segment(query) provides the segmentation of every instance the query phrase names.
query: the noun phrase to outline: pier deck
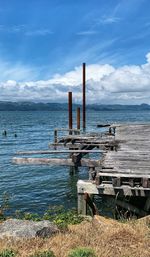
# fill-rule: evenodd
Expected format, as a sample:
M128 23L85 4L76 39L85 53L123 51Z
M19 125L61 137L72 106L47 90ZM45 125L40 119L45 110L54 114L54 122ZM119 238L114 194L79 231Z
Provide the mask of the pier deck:
M83 194L87 193L97 195L107 195L112 196L116 198L116 203L124 208L132 211L139 215L143 216L145 212L150 213L150 124L127 124L125 125L116 125L114 142L118 143L116 147L112 150L108 149L102 156L101 164L99 167L95 167L94 174L94 179L86 181L79 180L77 185L78 189L78 204L79 210L84 214L86 209L84 205L86 204L83 198ZM140 211L136 205L132 205L128 202L128 204L124 201L126 197L139 197L139 200L143 202L143 206ZM118 200L122 197L122 201Z
M115 182L119 184L119 179L126 178L130 178L130 184L134 184L133 178L138 179L134 183L140 186L140 184L138 184L138 180L142 177L141 186L150 188L150 180L149 182L150 174L150 124L138 125L132 124L130 125L120 125L116 126L116 131L115 138L119 143L117 147L114 151L108 151L103 154L102 163L101 167L96 168L97 178L102 176L109 177L111 173L112 177L119 178ZM106 173L104 174L101 173Z

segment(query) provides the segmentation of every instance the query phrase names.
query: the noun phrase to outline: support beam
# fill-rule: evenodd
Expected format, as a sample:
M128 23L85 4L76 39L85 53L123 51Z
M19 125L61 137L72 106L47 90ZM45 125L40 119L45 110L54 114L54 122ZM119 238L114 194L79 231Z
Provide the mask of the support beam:
M49 148L50 148L55 146L67 148L72 148L74 149L79 148L81 147L81 144L79 143L73 143L75 144L69 143L65 143L67 144L61 143L55 143L57 144L53 143L50 143L48 144ZM96 144L92 143L92 147L93 146L98 148L101 149L102 152L105 153L107 152L103 150L105 150L105 145L103 144L99 144L101 145L94 143ZM84 146L88 146L91 145L91 143L83 143L82 145Z
M79 153L75 153L72 155L72 159L75 163L79 163L80 161L83 157L84 156L89 152L87 152L83 153L85 152L81 152ZM80 150L85 151L92 151L90 150L94 151L91 149L95 148L91 145L87 146L82 146L82 149Z
M82 150L78 149L80 150L73 149L75 150L71 149L71 150L66 149L62 149L64 150L41 150L37 151L39 150L35 151L37 150L33 151L22 151L15 153L18 155L25 155L40 154L59 154L63 153L61 154L68 153L86 153L84 154L91 153L102 153L102 150L96 149L98 150L86 150L86 149L84 150L80 149Z
M148 197L146 196L150 197L150 190L149 188L137 187L126 186L114 187L110 184L103 184L99 186L95 186L97 185L92 182L94 181L90 181L78 180L77 185L78 193L85 193L99 195L106 195L115 196L117 195L118 197L129 196Z
M67 128L56 128L54 129L60 132L66 132L64 131L68 132L67 131L75 132L76 133L77 132L81 132L79 130L75 128L71 129Z
M15 157L12 159L12 163L14 164L25 165L53 165L70 166L75 166L92 167L98 166L100 165L100 161L98 160L82 159L78 165L77 164L73 162L71 158L66 159L50 158L19 158Z

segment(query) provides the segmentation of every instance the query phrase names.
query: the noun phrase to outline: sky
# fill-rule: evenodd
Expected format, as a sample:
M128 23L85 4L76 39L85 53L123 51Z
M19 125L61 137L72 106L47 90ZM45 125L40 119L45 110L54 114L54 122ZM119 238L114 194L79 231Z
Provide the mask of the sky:
M82 99L82 63L86 62L86 83L87 89L86 96L88 104L140 104L145 103L150 104L150 0L0 0L0 101L23 101L46 102L67 102L67 91L73 91L73 102L77 103L81 103Z

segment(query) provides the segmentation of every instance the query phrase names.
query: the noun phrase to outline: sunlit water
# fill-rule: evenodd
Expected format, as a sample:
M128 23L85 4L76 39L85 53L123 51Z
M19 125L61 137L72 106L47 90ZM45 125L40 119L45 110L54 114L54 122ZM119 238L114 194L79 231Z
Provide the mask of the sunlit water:
M72 176L69 173L69 167L44 166L41 165L37 166L25 166L12 164L12 159L17 151L28 150L44 150L48 149L48 144L53 141L53 131L56 127L60 128L68 126L68 119L67 112L59 111L45 112L47 111L39 112L38 111L32 112L21 112L16 111L12 112L0 112L0 203L2 204L4 195L9 194L9 202L12 213L15 210L29 211L41 213L51 205L58 205L63 204L67 208L76 207L77 203L76 184L78 179L88 178L88 170L83 168L76 174ZM133 112L126 110L128 111L88 111L87 118L87 131L100 131L96 126L97 124L106 123L145 122L150 122L150 111ZM3 129L7 131L7 138L2 135ZM17 137L13 136L16 132ZM74 113L74 122L76 114ZM74 127L77 125L74 123Z

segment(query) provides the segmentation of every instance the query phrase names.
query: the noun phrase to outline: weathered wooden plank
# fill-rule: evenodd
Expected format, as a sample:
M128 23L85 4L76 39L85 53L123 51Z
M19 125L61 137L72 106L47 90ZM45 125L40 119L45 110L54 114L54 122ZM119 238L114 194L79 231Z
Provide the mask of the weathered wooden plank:
M144 175L148 176L150 175L149 168L148 168L143 171L143 168L140 169L140 167L137 171L137 169L133 170L135 169L123 168L125 169L121 168L119 169L115 167L108 167L110 168L106 167L108 168L102 167L103 168L99 167L95 167L97 168L95 169L97 173L102 172L102 173L105 172L111 174L109 173L113 174L117 173L124 174L131 174Z
M122 173L129 173L127 174L131 173L144 174L145 174L149 175L150 173L149 167L141 167L137 169L136 167L129 168L129 166L125 166L127 167L114 167L114 172L117 173L117 172ZM111 167L112 166L107 166L107 169L110 169ZM113 173L113 168L111 172Z
M70 136L62 137L61 140L67 140L65 139L72 140L94 140L96 138L97 140L99 136L99 139L102 139L101 135L97 136L93 136L83 135L68 135Z
M79 143L73 143L75 144L69 143L66 144L62 143L49 143L49 147L54 147L58 146L57 147L72 148L74 149L75 148L79 148L79 149L83 146L87 146L92 145L90 144L92 143L88 143L88 142L86 143L81 143L83 144ZM99 144L99 142L95 143L97 142L93 143L92 144L94 147L97 147L101 149L106 149L103 147L107 144Z
M150 172L149 168L144 168L146 169L140 168L137 169L136 167L135 169L133 168L130 169L129 167L124 168L114 167L114 170L111 166L109 167L108 167L105 169L102 170L107 170L108 173L119 173L126 174L130 174L135 173L133 174L138 174L142 175L140 174L149 175L150 173ZM99 167L98 168L99 170ZM101 172L101 169L100 170Z
M30 155L35 154L59 154L63 153L61 154L68 153L102 153L102 151L100 150L81 150L83 149L79 150L81 149L77 150L68 150L64 149L66 150L47 150L43 151L45 150L33 151L22 151L15 153L18 155L28 155L32 154Z
M14 157L12 160L12 161L14 164L25 165L54 165L71 166L76 166L76 164L72 161L71 157L70 159L66 159L50 158L20 158ZM95 167L100 165L100 161L99 160L83 159L78 164L78 166L93 167Z
M82 130L78 129L74 129L64 128L56 128L53 130L58 131L62 131L71 132L69 131L76 132L80 132Z
M111 172L112 173L100 172L102 173L97 173L97 176L110 177L119 177L124 178L122 177L127 178L150 178L150 174L147 175L143 174L131 173L133 174L129 173L130 174L124 173L125 174L121 173L117 173Z
M134 196L143 197L150 196L150 190L149 188L137 187L133 187L125 185L123 185L119 187L114 187L113 185L109 184L102 184L98 186L97 187L97 188L99 192L99 194L106 195L112 195L116 196L116 194L119 198L119 196L123 197L128 196Z

